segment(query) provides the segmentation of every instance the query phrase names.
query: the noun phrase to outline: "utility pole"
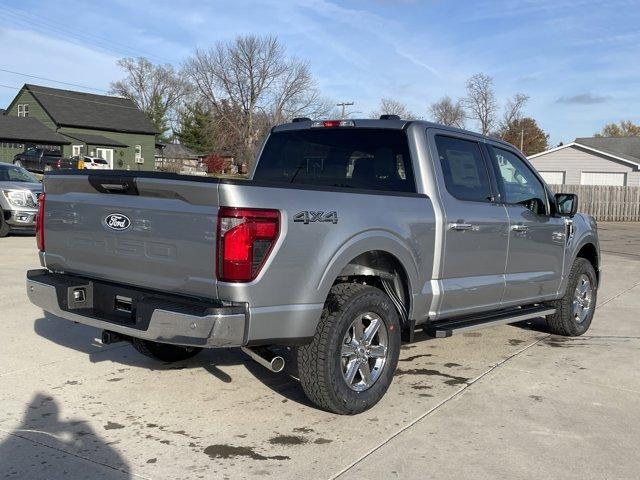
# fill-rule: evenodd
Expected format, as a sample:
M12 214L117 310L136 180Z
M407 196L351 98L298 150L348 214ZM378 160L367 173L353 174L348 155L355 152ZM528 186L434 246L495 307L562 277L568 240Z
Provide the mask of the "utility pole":
M523 152L524 134L524 127L522 127L521 131L520 148L521 152Z
M353 101L349 102L341 102L336 105L342 108L341 113L341 118L345 119L345 107L354 105L354 102Z

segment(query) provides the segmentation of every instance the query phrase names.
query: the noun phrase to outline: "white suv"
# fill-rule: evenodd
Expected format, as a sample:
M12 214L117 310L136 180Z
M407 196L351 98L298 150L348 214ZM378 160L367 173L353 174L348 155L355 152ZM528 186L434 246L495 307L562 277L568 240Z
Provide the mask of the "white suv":
M82 159L84 163L84 169L94 169L98 170L102 169L106 170L110 169L110 165L107 161L99 157L83 156Z

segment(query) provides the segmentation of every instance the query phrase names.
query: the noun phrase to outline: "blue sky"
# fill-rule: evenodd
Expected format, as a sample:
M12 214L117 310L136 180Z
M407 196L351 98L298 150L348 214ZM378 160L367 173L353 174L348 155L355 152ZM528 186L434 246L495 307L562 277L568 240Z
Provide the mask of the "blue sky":
M324 95L334 100L355 100L354 116L366 116L377 107L381 96L400 99L418 116L428 117L428 105L444 95L463 96L465 79L478 71L494 76L497 95L501 102L516 91L532 96L525 112L534 117L551 136L551 144L591 135L605 123L627 118L640 123L640 1L629 0L595 1L537 1L353 0L338 1L320 0L287 1L283 0L185 1L122 0L93 2L70 0L39 2L28 0L0 0L0 68L94 88L97 94L122 75L115 63L122 56L146 56L154 61L179 65L194 49L249 33L278 35L290 54L308 60ZM6 106L16 93L15 88L27 82L69 88L62 84L0 71L0 106Z

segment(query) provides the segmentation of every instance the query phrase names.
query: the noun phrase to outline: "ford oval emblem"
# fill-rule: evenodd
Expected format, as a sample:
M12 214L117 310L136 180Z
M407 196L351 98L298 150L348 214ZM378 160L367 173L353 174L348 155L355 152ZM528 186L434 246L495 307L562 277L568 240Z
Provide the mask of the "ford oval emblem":
M105 221L106 225L110 228L114 230L120 231L125 230L130 227L131 223L130 219L126 215L115 213L113 213L106 216Z

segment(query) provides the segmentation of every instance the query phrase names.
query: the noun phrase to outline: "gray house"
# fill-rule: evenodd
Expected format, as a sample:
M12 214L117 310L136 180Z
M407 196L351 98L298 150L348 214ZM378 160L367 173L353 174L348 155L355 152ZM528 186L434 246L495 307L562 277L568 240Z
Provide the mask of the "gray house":
M640 186L640 137L589 137L578 138L573 142L528 157L532 164L549 184Z

